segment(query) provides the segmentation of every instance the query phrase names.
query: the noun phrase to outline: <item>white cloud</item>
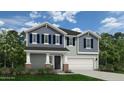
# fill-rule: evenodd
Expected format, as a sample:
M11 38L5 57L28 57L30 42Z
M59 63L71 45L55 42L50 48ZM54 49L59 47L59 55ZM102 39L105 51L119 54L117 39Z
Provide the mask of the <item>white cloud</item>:
M0 27L0 31L6 31L15 30L11 28L6 28L2 27L1 29Z
M0 20L0 26L3 26L5 23L4 22Z
M41 13L36 11L32 11L32 13L31 11L29 15L31 18L35 18L33 19L41 17Z
M60 27L60 25L58 24L51 24L56 27Z
M26 22L25 25L30 27L35 26L41 24L33 21L28 21L30 22Z
M29 28L23 27L17 30L17 31L21 32L27 30Z
M64 19L63 13L58 11L52 11L48 12L50 14L51 18L54 18L52 19L56 22L59 21L63 21Z
M119 20L117 18L111 17L109 17L104 19L100 22L102 23L104 27L109 27L114 28L118 27L122 25L121 21L120 23Z
M81 32L83 31L79 28L73 28L72 30L74 31Z
M63 12L57 11L50 11L52 12L48 12L50 16L55 22L67 20L66 21L73 23L76 23L77 22L75 18L76 14L80 12L72 11Z
M6 24L4 25L15 26L20 26L24 25L24 22L29 21L29 18L28 17L20 16L12 16L14 17L4 18L0 18L0 20L4 22Z
M123 28L124 30L124 17L120 16L117 17L108 17L102 20L101 23L102 25L99 29L100 32L105 32L114 33L120 31L120 32L124 32Z
M73 12L72 11L68 11L68 12L63 13L63 15L67 21L74 23L78 22L75 20L75 16L78 12L77 11Z
M118 15L124 14L124 11L110 11L109 13L111 14Z

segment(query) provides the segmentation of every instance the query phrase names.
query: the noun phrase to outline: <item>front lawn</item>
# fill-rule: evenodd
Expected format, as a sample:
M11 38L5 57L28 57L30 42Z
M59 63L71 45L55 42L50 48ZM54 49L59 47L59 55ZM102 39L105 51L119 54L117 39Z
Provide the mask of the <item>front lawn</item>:
M4 77L0 76L0 80L3 81L3 80L6 81L100 81L102 80L91 77L83 75L77 74L63 75L54 74L52 75L21 75L10 77Z

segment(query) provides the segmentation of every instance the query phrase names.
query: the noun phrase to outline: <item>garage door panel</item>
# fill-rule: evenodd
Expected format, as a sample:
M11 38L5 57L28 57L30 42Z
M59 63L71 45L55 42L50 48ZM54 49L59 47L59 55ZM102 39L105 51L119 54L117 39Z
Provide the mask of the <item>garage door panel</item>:
M93 70L93 59L89 59L79 58L68 58L69 69L72 70Z
M78 65L82 64L87 65L91 64L92 65L93 64L92 61L88 62L84 61L79 61L78 63L78 59L77 61L70 61L67 63L76 65L80 64Z

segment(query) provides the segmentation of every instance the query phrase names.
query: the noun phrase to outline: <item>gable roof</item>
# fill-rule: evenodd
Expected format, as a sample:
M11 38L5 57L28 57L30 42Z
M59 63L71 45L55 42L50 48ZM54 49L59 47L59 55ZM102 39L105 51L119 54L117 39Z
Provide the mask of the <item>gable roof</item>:
M96 38L100 38L102 37L95 32L89 31L89 30L85 32L83 32L77 36L79 37L86 34L90 34L96 37Z
M85 32L79 32L68 29L63 28L59 27L56 27L51 24L47 22L45 22L41 24L28 29L28 30L25 31L26 33L34 31L41 28L41 27L46 26L47 27L48 26L61 33L65 35L75 35L79 37L85 34L89 33L98 38L101 38L97 33L90 31L89 30Z
M44 26L48 27L46 26L48 26L52 28L61 33L66 35L67 33L64 31L58 28L47 22L45 22L41 24L28 29L28 30L25 31L26 33L34 31L37 29L39 29Z
M74 31L72 30L59 27L59 29L60 29L67 33L67 35L77 35L82 33L80 32Z

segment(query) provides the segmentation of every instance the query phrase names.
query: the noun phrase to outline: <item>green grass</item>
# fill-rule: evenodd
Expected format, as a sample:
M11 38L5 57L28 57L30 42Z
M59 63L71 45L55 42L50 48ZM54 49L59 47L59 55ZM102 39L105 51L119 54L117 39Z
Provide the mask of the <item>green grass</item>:
M83 75L77 74L65 75L61 75L56 74L52 75L21 75L13 77L11 77L11 79L0 78L0 80L9 81L100 81L102 80L91 77Z

